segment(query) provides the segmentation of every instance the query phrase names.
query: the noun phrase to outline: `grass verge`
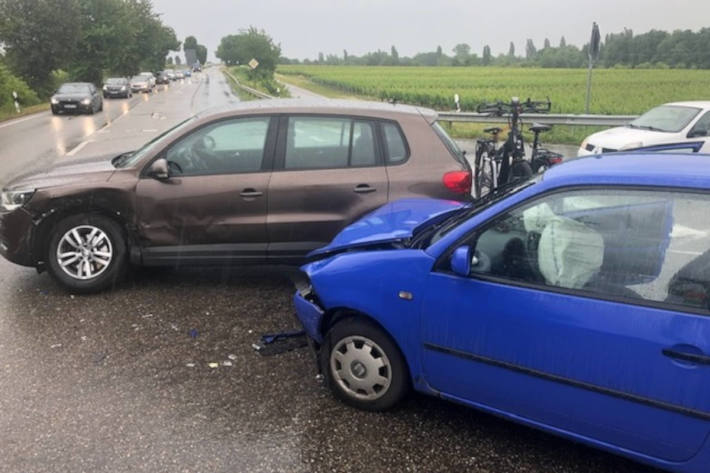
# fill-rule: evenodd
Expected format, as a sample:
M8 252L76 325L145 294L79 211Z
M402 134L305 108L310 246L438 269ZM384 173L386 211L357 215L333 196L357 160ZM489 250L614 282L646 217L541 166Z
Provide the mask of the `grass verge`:
M6 121L40 112L47 110L49 110L49 103L44 103L22 108L21 113L17 113L14 109L10 110L0 110L0 122Z
M254 80L249 78L247 71L244 67L238 66L228 67L228 71L242 84L275 97L286 98L291 97L287 89L287 88L274 79L268 79Z

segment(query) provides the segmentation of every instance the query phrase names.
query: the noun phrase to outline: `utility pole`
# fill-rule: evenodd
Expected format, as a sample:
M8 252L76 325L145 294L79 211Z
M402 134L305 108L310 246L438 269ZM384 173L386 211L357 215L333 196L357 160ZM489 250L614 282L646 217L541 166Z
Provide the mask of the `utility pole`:
M598 58L600 45L600 34L598 26L596 22L593 22L593 26L588 51L589 64L588 67L587 86L585 108L585 113L590 114L591 85L593 65L594 61Z

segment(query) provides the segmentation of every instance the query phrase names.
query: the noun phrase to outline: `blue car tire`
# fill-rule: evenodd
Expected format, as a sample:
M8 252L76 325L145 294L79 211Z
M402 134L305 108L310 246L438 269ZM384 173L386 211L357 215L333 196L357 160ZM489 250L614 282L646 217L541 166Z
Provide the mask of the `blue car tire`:
M326 383L337 398L350 405L364 410L379 411L389 409L402 399L410 387L408 367L399 349L388 334L374 324L362 318L348 317L337 322L327 333L321 350L319 359Z

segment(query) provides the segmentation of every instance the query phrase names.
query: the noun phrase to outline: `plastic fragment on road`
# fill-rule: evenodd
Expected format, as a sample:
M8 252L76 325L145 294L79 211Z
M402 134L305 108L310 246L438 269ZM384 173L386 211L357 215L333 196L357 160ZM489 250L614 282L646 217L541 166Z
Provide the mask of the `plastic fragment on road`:
M271 334L263 334L259 342L252 344L252 348L260 354L264 356L270 356L290 351L307 345L306 335L304 330L297 330Z
M153 317L153 314L151 313L149 313L142 316L143 320L144 319Z
M228 360L226 360L222 362L222 366L230 367L233 366L232 362Z
M219 367L219 363L213 362L209 362L211 363L208 363L209 368L210 368L214 369Z
M53 344L49 347L53 349L54 349L62 347L62 344L60 343L55 343L57 344Z
M199 333L196 329L190 329L188 333L191 338L193 338L193 339L198 337Z
M185 366L189 368L191 368L195 367L195 363L186 363L186 365Z
M228 360L229 359L233 361L237 360L237 356L233 354L229 354L228 356Z

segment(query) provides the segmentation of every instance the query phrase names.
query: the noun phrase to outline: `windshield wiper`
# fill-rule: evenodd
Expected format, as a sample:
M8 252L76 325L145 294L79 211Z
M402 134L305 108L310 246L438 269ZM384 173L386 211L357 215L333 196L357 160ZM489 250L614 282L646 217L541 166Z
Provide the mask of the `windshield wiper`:
M639 126L639 128L644 129L651 131L656 131L663 132L667 131L653 126L647 125L645 126Z
M629 123L627 126L631 128L649 130L649 131L653 131L666 132L666 130L656 127L649 125L638 125L633 123Z
M133 151L129 152L123 153L115 157L111 160L112 165L116 168L120 168L126 162L128 158L133 155Z

